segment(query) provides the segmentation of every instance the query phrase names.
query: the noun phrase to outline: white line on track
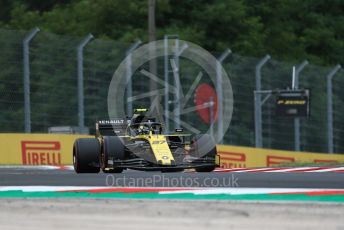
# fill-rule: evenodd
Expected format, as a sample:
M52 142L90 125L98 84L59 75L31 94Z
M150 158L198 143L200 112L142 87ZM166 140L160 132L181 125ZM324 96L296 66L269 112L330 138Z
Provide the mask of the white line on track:
M124 193L126 189L141 189L141 192L144 192L144 190L151 191L151 189L158 190L162 190L157 192L160 194L170 194L191 193L196 195L217 194L241 195L248 194L268 194L291 193L299 193L336 191L337 192L344 192L344 189L320 189L298 188L238 188L201 188L197 187L191 188L178 188L178 190L170 190L169 191L170 187L166 188L162 187L125 187L127 188L119 187L108 187L86 186L0 186L0 191L12 191L35 192L45 192L78 191L82 191L95 190L99 189L105 191L108 189L110 193L115 188L122 189Z

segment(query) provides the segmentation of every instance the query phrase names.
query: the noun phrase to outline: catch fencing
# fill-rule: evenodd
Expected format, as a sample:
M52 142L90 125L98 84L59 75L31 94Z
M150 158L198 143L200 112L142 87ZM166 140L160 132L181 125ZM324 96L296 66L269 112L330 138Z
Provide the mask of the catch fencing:
M63 36L37 30L29 31L19 31L0 29L0 132L19 132L46 133L51 126L75 126L82 132L86 127L93 133L95 120L108 117L107 102L109 84L119 64L138 46L142 45L139 41L132 44L95 38L91 36L79 37ZM229 77L232 86L234 107L230 128L224 132L223 144L243 146L254 146L275 149L320 152L344 153L344 93L342 89L344 85L344 71L340 66L326 67L317 66L307 62L293 63L280 62L273 57L265 56L258 58L246 57L224 50L211 53L219 59L222 53L222 64ZM311 114L309 118L300 118L298 128L295 124L295 120L278 118L275 114L275 97L262 98L258 102L254 100L254 90L284 89L291 86L293 66L299 67L299 88L311 89ZM182 58L178 59L181 88L186 95L201 68ZM133 72L132 95L140 95L150 90L149 80L141 74L140 70L149 68L146 62L139 70ZM199 115L197 111L190 111L179 119L204 133L211 128ZM156 74L162 81L167 71L170 76L169 84L174 84L172 71L166 69L164 57L158 57ZM126 97L117 100L124 100L124 111L130 108L151 106L149 99L134 101L128 106ZM190 108L194 106L193 93L191 98L182 109ZM198 83L206 83L216 88L215 84L205 77ZM168 103L171 112L176 103L171 99ZM257 106L262 109L257 114ZM167 106L162 101L162 107Z

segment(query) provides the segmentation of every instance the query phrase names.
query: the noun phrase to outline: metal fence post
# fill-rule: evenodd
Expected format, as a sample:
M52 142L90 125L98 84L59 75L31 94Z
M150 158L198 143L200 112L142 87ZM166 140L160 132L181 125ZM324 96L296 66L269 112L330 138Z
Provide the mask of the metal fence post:
M176 91L174 99L175 101L174 105L175 117L175 128L180 128L180 112L181 114L180 101L181 97L180 94L181 88L179 72L180 72L179 69L180 68L179 63L179 38L176 38L175 47L174 58L176 66L175 65L174 74Z
M133 113L133 107L131 98L132 96L132 76L131 78L132 72L132 53L142 42L141 40L137 40L136 42L132 44L126 52L127 60L126 64L127 72L126 70L127 76L127 116L131 117Z
M84 85L83 66L83 50L84 48L91 39L93 39L93 35L89 34L86 38L85 37L79 45L78 44L77 53L77 59L78 79L78 122L79 130L81 133L84 128Z
M339 64L335 66L326 77L327 83L327 118L328 138L328 153L332 153L334 152L333 137L333 108L332 89L332 79L341 67Z
M255 124L255 147L260 148L264 147L263 146L262 135L262 115L261 94L259 93L255 93L254 98ZM263 59L260 60L255 69L256 87L257 92L261 91L261 70L263 66L271 58L270 55L266 55Z
M216 67L217 85L216 84L218 103L218 131L217 129L218 138L217 142L222 144L223 142L223 99L222 80L222 62L226 59L228 55L230 55L232 51L230 49L226 49L221 55L218 59L217 65Z
M24 38L23 43L23 66L24 96L24 120L25 132L27 133L31 133L31 114L30 93L30 70L29 49L29 43L40 30L40 29L36 27L30 31L28 35Z
M165 128L165 132L169 133L169 81L168 62L168 37L166 34L164 37L164 84L165 82L164 91L164 104Z
M170 104L169 95L169 73L173 71L169 71L169 39L174 39L176 40L175 59L175 63L178 71L179 67L179 60L176 60L178 58L176 54L178 53L179 41L179 36L177 35L164 35L164 84L165 82L164 91L164 106L165 126L165 132L168 133L170 129L169 105ZM180 110L179 114L177 114L178 112L176 109L175 114L175 115L181 115L180 114ZM179 121L178 116L174 120ZM177 93L175 96L178 97Z
M299 118L295 118L294 121L294 150L296 151L300 151L300 120ZM296 68L295 73L295 89L298 89L299 85L299 76L300 72L304 69L306 65L308 65L309 62L306 60L305 60Z

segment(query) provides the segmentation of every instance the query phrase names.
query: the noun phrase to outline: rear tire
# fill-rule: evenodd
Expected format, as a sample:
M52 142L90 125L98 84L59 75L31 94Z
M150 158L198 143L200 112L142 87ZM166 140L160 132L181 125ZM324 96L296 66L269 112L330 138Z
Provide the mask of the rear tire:
M98 140L94 138L80 138L75 141L73 148L73 163L74 169L76 173L99 173L100 169L100 164L99 160L100 152L100 144Z
M123 170L123 168L106 169L108 166L108 160L110 159L119 160L123 160L125 157L125 147L120 138L116 136L106 136L105 135L103 144L102 163L102 171L105 173L121 173Z

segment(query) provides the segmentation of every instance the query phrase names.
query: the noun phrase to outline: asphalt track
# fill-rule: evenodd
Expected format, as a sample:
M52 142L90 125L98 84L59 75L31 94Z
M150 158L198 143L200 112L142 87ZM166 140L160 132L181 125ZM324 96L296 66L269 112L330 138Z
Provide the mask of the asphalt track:
M102 173L96 174L77 174L73 171L65 170L38 170L30 169L0 168L0 186L35 186L39 185L46 186L110 186L151 187L238 187L263 188L344 188L344 173L327 172L317 173L306 172L290 173L256 172L237 173L223 172L201 173L190 172L178 173L145 172L128 170L121 174L106 174Z

